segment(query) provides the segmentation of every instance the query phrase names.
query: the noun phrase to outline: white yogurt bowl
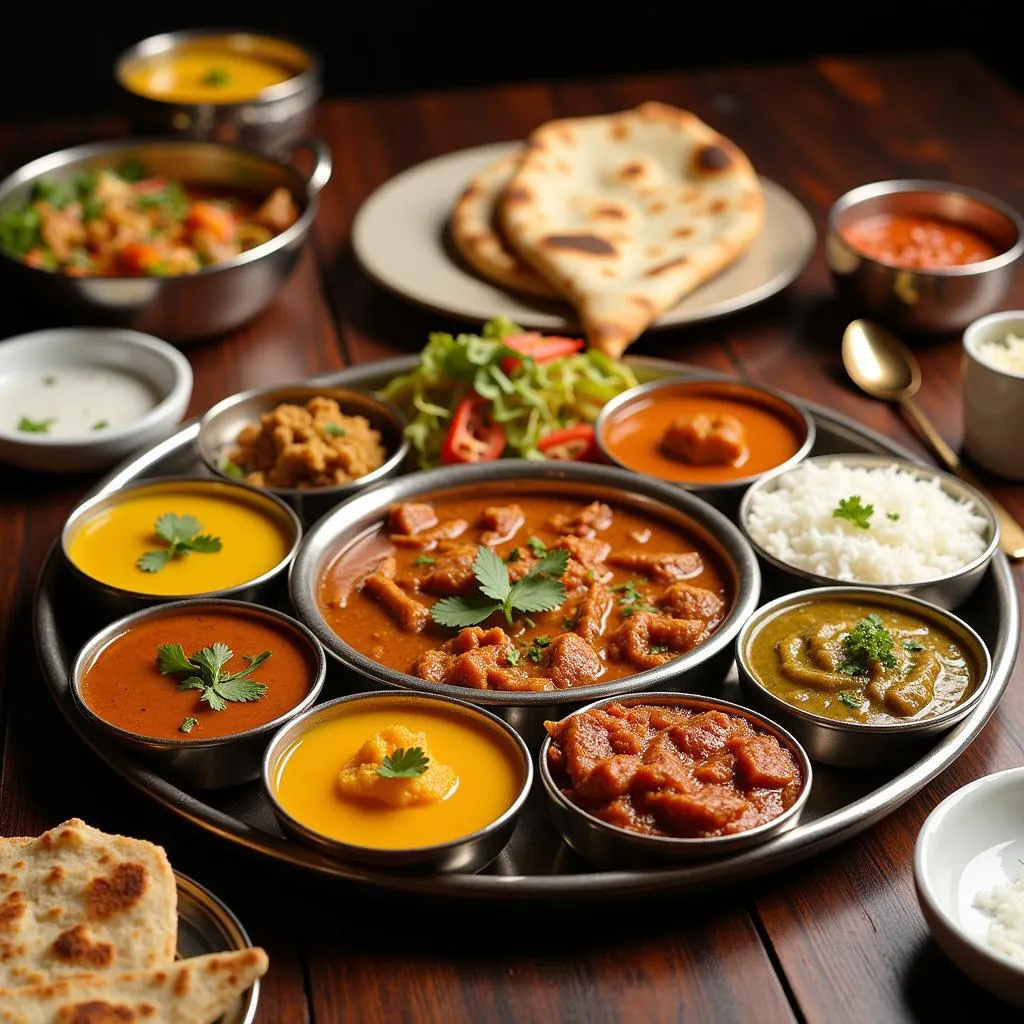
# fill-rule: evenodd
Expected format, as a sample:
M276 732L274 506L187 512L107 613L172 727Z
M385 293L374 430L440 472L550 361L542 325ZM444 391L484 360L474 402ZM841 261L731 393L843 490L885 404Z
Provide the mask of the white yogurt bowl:
M191 398L194 377L188 360L173 345L152 336L125 329L93 327L70 327L37 331L0 341L0 460L29 469L50 472L90 472L108 468L141 447L155 443L181 421Z

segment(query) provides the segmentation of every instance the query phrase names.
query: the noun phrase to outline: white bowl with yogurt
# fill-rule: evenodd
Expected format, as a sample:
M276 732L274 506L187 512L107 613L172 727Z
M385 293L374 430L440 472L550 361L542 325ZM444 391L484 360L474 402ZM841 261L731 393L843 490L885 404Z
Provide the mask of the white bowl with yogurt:
M0 460L29 469L52 472L91 472L109 467L167 435L183 418L192 395L193 375L188 359L169 343L155 337L127 329L96 327L72 327L41 330L0 341Z

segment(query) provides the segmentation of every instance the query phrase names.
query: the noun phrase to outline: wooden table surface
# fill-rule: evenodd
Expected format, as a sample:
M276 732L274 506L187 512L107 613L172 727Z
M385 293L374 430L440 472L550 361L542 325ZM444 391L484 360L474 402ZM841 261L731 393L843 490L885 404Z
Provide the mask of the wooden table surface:
M920 793L871 830L799 865L710 896L664 896L653 902L585 906L424 903L302 876L246 854L157 807L90 754L54 707L36 665L30 609L37 573L67 514L96 478L49 478L5 470L0 487L0 644L3 730L0 830L5 835L35 834L68 817L161 842L176 866L226 899L271 959L256 1020L263 1024L512 1021L802 1021L938 1021L969 1001L975 1018L1006 1019L1007 1010L953 968L930 938L915 898L910 863L921 821L942 798L976 777L1022 763L1024 742L1024 673L1017 668L996 713L970 748ZM953 52L898 58L833 58L798 64L322 103L317 128L334 152L335 173L322 198L315 234L296 271L264 316L232 336L185 349L197 377L190 415L241 389L420 350L429 330L461 326L387 296L361 276L346 242L358 204L390 176L425 159L469 146L521 137L547 118L612 111L654 98L691 109L741 145L760 172L795 193L823 232L826 208L843 190L875 179L913 177L951 180L985 190L1024 210L1024 101L967 55ZM632 351L742 375L834 408L918 451L924 451L893 410L854 391L843 379L840 333L847 318L833 297L820 236L813 260L792 286L765 304L716 322L649 334ZM918 347L925 377L919 401L952 446L961 442L960 338L946 337ZM27 159L64 145L125 132L124 124L108 121L0 129L0 162L5 173ZM50 322L1 284L4 337ZM1024 486L995 485L997 495L1024 517ZM1024 307L1022 280L1004 307Z

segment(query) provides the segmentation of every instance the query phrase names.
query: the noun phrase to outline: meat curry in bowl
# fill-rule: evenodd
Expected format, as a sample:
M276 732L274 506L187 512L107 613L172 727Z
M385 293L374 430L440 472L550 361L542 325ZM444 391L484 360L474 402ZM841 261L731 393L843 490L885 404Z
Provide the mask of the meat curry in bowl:
M314 527L291 575L291 594L300 615L340 661L381 683L454 696L485 704L547 707L640 689L686 674L688 687L704 673L722 678L730 664L729 640L756 604L760 586L756 563L734 525L709 505L665 483L637 480L617 468L579 464L552 467L511 459L498 464L441 468L405 477L352 499Z

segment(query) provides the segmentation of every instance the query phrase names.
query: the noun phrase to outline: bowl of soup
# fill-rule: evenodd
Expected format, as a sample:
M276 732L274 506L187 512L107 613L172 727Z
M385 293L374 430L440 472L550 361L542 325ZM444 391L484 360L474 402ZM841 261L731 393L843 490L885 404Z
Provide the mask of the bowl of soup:
M604 869L640 868L735 853L765 841L796 824L810 795L813 766L799 742L785 729L745 707L727 701L689 694L650 692L597 701L556 722L547 722L547 735L539 751L539 774L554 824L568 844L587 860Z
M752 615L736 637L736 658L741 688L752 706L790 730L814 760L843 767L870 768L912 761L977 706L991 677L991 658L983 641L968 624L948 610L911 596L862 587L831 587L800 591L767 602Z
M354 694L321 704L281 727L266 750L263 766L263 785L280 824L289 835L332 857L385 870L428 872L476 872L494 860L509 840L533 782L532 755L516 731L492 713L462 700L387 690Z
M99 731L187 787L207 790L235 785L260 777L263 754L272 735L285 723L314 704L323 688L327 661L321 645L306 627L281 611L241 601L192 599L151 607L116 620L96 633L79 651L71 671L71 695L80 714Z
M1024 221L1019 212L998 198L978 190L948 182L911 179L877 181L854 188L834 201L828 215L826 251L833 282L840 296L855 315L868 315L909 334L935 334L959 332L974 320L1000 307L1014 284L1024 249Z
M765 474L794 465L809 454L815 441L815 422L807 410L775 390L747 382L709 378L671 377L645 383L619 394L604 405L595 423L595 440L606 460L626 470L672 483L693 492L730 514L735 512L745 488Z
M287 571L301 541L302 527L294 510L280 499L244 484L201 477L183 476L141 480L114 491L103 491L83 501L67 518L60 538L64 560L81 595L88 601L90 610L115 617L159 603L193 597L227 597L242 600L274 600L283 590Z
M545 719L562 717L568 709L607 695L648 688L659 682L699 687L721 679L731 666L731 639L757 603L761 584L756 561L736 527L718 510L678 487L592 463L501 461L442 467L391 480L346 502L317 522L308 532L288 578L295 611L343 665L380 685L464 699L488 708L514 724L530 743L540 743Z
M143 39L119 55L113 71L124 104L140 132L178 135L188 138L245 145L279 157L311 130L314 107L322 92L322 59L310 46L276 35L240 30L195 29L163 33Z

